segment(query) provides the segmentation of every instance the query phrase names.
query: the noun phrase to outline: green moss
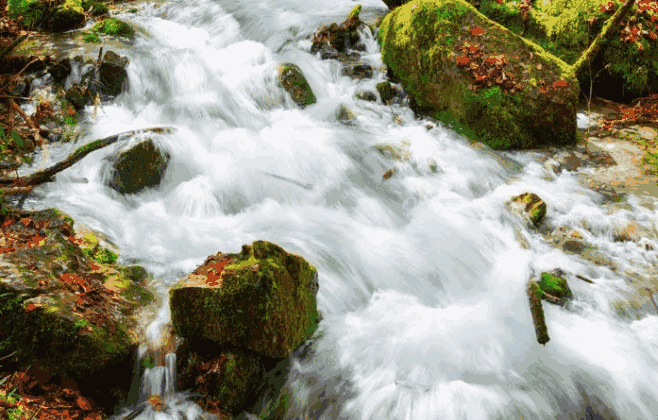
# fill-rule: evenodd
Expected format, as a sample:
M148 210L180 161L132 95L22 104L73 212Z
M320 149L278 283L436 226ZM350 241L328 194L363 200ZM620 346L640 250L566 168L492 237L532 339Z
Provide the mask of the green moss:
M453 126L471 139L484 142L493 148L504 149L529 146L535 143L565 144L573 142L576 130L575 115L577 104L578 87L571 67L530 41L524 41L497 24L486 19L468 4L459 0L425 0L399 7L385 17L380 27L379 36L382 48L382 59L404 84L407 91L421 110L430 115L437 115L441 121ZM560 92L541 96L529 88L510 94L494 90L479 89L474 93L468 89L473 77L465 70L447 63L456 61L458 43L470 37L469 30L476 24L484 27L484 36L474 39L486 53L503 54L507 60L505 69L513 72L523 85L529 84L523 78L539 80L549 85L558 80L566 80L568 87ZM533 52L533 66L528 65L528 55L519 54L520 49Z
M316 98L309 84L298 66L291 63L286 63L279 67L278 73L279 77L279 84L288 92L295 103L302 108L308 105L314 104L316 102Z
M117 19L113 18L109 18L97 23L92 27L92 31L96 33L100 33L112 36L120 36L133 37L135 32L133 27L126 23Z
M37 27L44 21L48 13L48 8L46 4L38 0L7 0L7 13L10 18L17 21L19 17L23 17L20 23L23 28L29 29Z
M91 3L91 14L94 16L99 16L104 15L109 13L109 9L105 4L96 2Z
M351 10L347 18L348 19L358 19L360 15L361 9L362 11L362 7L361 5L357 5Z
M539 282L539 286L542 292L552 295L561 299L572 299L572 293L565 279L561 278L549 273L542 273L541 278Z

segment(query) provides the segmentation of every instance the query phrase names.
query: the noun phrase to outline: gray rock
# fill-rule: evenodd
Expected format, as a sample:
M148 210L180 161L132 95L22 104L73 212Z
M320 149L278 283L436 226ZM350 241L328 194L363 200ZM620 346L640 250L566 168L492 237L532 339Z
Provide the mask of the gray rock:
M170 159L170 155L157 149L152 140L146 140L131 147L123 151L117 156L112 164L112 177L108 186L121 194L129 194L139 192L146 188L158 186L161 181Z

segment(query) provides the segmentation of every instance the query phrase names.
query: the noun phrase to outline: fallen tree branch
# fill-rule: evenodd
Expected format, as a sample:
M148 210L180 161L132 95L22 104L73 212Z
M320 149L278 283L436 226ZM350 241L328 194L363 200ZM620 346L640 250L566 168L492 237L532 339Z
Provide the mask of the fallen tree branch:
M594 284L595 282L579 274L578 273L575 277L581 280L589 283Z
M591 62L594 59L613 32L624 17L631 9L635 3L635 0L627 0L624 5L617 10L603 27L601 31L590 45L588 49L584 52L572 67L577 78L581 72L585 70L587 64Z
M44 141L34 123L32 119L28 116L25 113L16 103L13 99L9 98L9 102L33 131L36 142L39 146L43 145Z
M527 293L535 330L537 341L540 344L545 345L550 339L548 333L541 301L539 296L541 293L539 286L536 281L529 281L527 288Z
M9 53L15 48L22 42L26 39L28 35L23 35L19 37L10 45L7 48L0 52L0 59L4 59L2 58Z
M33 186L50 181L55 174L71 166L92 152L112 144L123 138L149 132L161 134L174 132L175 128L163 127L155 127L144 129L134 130L117 134L112 136L97 140L82 146L62 161L44 170L32 174L23 178L0 179L0 187L4 190L8 187L12 188Z

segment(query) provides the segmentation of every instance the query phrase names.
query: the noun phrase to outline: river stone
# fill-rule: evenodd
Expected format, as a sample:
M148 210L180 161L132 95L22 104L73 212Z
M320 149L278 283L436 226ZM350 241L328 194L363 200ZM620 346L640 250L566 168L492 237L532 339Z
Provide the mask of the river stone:
M532 278L531 280L538 284L542 299L554 304L563 305L573 298L573 294L569 287L565 278L565 274L561 269L556 269L549 273L547 272L542 273L540 279Z
M178 389L189 390L198 395L194 401L205 409L211 409L220 408L237 414L244 409L258 387L267 371L266 365L272 364L272 359L261 356L252 351L235 348L218 350L207 347L194 348L187 340L176 349L177 372L176 383Z
M592 245L586 242L582 233L577 229L568 226L562 225L553 230L546 238L549 243L562 250L569 253L580 254L585 250L592 247Z
M516 214L530 227L536 227L542 222L546 214L546 203L535 194L527 192L513 198L509 203L508 201L508 206L512 212Z
M495 149L524 148L542 144L573 144L577 139L576 113L578 106L579 85L571 66L547 52L537 45L518 36L479 13L473 6L462 0L418 0L399 7L385 17L380 26L379 37L381 42L382 60L395 75L418 106L418 110L440 120L458 123L469 128L472 139L482 142ZM490 66L499 66L503 72L484 87L475 86L475 77L470 70L483 72Z
M365 64L355 64L351 65L348 65L342 68L341 73L343 76L347 76L353 79L368 79L373 77L374 72L372 66Z
M303 108L316 102L316 98L309 84L298 66L291 63L285 63L278 68L278 77L279 85L283 87L297 105Z
M316 298L318 287L317 270L300 256L288 253L277 245L263 241L257 241L250 245L244 245L240 254L218 253L210 257L191 274L177 282L170 291L170 303L173 327L176 334L191 341L209 340L219 345L232 345L253 350L267 357L284 357L312 335L318 321Z
M129 63L127 58L119 55L112 51L107 51L104 55L99 68L99 79L97 84L94 84L94 90L98 90L99 92L107 95L116 96L120 94L127 86L128 82L128 75L126 69Z
M112 176L108 186L121 194L129 194L139 192L146 188L158 186L162 180L165 171L168 165L170 158L169 153L158 150L152 140L146 140L120 152L112 164Z
M355 97L358 99L366 101L375 102L377 101L377 97L373 92L367 91L360 91L355 93Z
M356 5L348 15L345 21L339 25L335 22L327 26L322 26L311 36L312 40L311 53L314 54L328 47L344 54L350 48L354 49L358 47L360 40L359 30L363 30L366 26L360 18L361 5Z
M343 104L340 104L336 110L335 114L336 120L346 125L352 125L356 119L356 114Z
M50 29L54 32L63 32L83 25L85 21L85 17L82 9L79 0L69 0L66 5L58 7L52 14L49 20Z

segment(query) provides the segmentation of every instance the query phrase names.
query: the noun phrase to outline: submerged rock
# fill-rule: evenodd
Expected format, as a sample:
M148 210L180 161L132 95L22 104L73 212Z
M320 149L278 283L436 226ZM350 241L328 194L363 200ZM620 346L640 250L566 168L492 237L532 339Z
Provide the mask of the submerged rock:
M318 287L317 270L301 257L287 252L277 245L263 241L257 241L250 245L244 245L241 254L216 254L210 257L191 274L174 285L169 293L173 327L176 334L193 342L208 341L218 346L228 345L252 350L266 357L284 357L312 335L318 321L316 298Z
M298 66L291 63L285 63L278 68L278 79L279 85L283 87L297 105L303 108L316 102L316 98L309 84Z
M129 194L139 192L146 188L158 186L162 180L170 158L169 153L160 151L155 145L152 140L146 140L120 152L117 156L113 158L112 169L112 175L108 185L109 187L122 194Z

